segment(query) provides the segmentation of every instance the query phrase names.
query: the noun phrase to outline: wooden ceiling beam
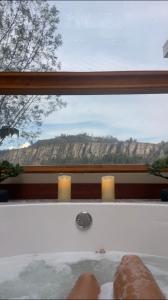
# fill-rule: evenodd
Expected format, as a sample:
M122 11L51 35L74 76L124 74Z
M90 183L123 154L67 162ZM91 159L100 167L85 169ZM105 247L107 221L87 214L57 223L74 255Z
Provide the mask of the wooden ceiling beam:
M92 95L115 94L141 94L168 93L168 71L114 71L110 72L0 72L0 94L7 95L82 95Z

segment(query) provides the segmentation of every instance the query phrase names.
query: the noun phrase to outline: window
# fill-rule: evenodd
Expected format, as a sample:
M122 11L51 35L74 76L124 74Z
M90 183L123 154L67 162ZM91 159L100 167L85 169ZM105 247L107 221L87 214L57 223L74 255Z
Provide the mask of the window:
M136 141L143 143L162 143L164 150L158 150L156 156L167 154L166 119L168 84L168 73L160 70L167 70L167 61L163 56L163 46L167 39L167 20L168 2L144 1L140 2L122 1L79 1L48 1L44 3L39 1L40 10L34 8L38 5L35 1L27 3L25 8L22 1L14 2L1 1L2 25L0 35L2 39L1 48L1 70L6 72L11 71L21 71L21 77L14 73L9 77L1 72L0 91L2 95L0 100L1 114L5 106L4 94L15 94L15 97L10 96L10 103L15 103L20 91L24 103L24 94L31 95L26 97L35 98L37 107L40 101L45 112L44 117L38 110L32 110L32 116L36 118L37 124L40 119L37 113L41 114L42 122L41 132L37 137L33 136L37 129L28 117L23 127L32 132L32 139L25 140L21 135L17 139L14 135L11 141L4 139L2 146L1 159L5 158L6 153L3 149L10 148L20 148L31 144L41 145L38 139L53 138L62 134L60 141L65 143L69 137L70 142L77 138L93 143L100 142L100 137L110 145L110 137L113 141L127 141L127 145L131 145L136 150ZM59 161L55 158L50 162L46 159L34 161L33 165L55 164L60 163L64 164L97 163L109 164L120 163L145 163L148 161L136 156L134 160L121 157L111 160L107 154L103 161L96 156L81 160L72 161L67 155ZM62 109L44 119L47 115L46 107L56 98ZM15 151L15 161L25 164L32 164L32 160L23 162L23 156L28 159L26 151L32 147ZM34 18L38 10L37 17L42 18L46 26L41 35L38 22L31 23L30 13ZM1 115L1 127L9 125L9 115ZM32 71L61 71L52 75L37 73L33 75ZM77 71L100 71L96 74L74 73ZM12 25L12 31L8 31L9 24L12 20L16 26ZM124 71L117 73L101 73L101 71ZM10 114L12 119L14 115L11 104ZM10 156L12 150L8 152L7 159L12 160ZM32 26L35 26L34 30L35 34L31 36ZM127 72L131 70L144 70L141 72ZM52 96L38 96L38 94L51 94ZM73 71L71 75L63 71ZM4 18L7 11L9 18ZM44 36L48 37L45 45ZM126 94L124 95L108 95L110 94ZM57 42L53 44L53 37ZM57 98L56 94L63 94ZM113 123L108 123L111 118ZM31 71L28 75L25 71ZM20 48L16 47L19 42ZM62 105L65 101L67 106ZM4 32L8 33L6 38ZM159 118L161 122L155 121ZM145 95L136 95L140 93ZM27 59L28 63L24 64ZM58 8L59 12L54 8Z
M51 166L55 165L102 164L144 164L149 163L158 158L168 154L168 144L167 135L168 127L166 123L168 107L167 94L140 94L142 95L133 94L131 95L92 95L50 96L49 100L47 96L19 96L17 97L28 99L33 97L37 97L38 110L50 110L49 102L53 106L54 101L58 101L58 105L52 113L46 117L42 114L41 117L37 115L37 121L42 120L42 127L36 126L36 115L34 115L34 106L30 107L27 113L27 119L18 121L15 127L20 130L20 136L6 137L1 145L0 160L9 160L14 163L19 163L22 165L47 165ZM21 103L19 108L15 112L18 116L18 111L23 109ZM14 118L14 123L16 119L12 114L10 119ZM35 122L28 120L34 117Z
M138 70L168 70L167 60L163 58L163 47L168 38L167 32L168 22L168 5L167 1L28 1L23 3L23 1L11 1L1 0L0 5L1 17L0 38L1 42L0 47L0 71L97 71L115 71Z
M168 70L168 61L163 58L163 46L168 38L167 30L168 24L168 1L54 1L60 12L60 22L59 27L62 35L63 45L58 50L58 55L61 62L61 71L115 71L138 70Z

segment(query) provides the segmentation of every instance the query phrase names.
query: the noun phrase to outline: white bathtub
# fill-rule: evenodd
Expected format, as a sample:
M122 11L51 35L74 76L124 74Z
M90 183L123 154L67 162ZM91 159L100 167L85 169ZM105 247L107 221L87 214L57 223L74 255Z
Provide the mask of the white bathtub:
M0 204L0 257L34 253L42 253L72 251L94 251L103 248L107 251L122 251L147 254L161 256L168 256L168 204L162 204L114 203L107 204L97 203L68 203L64 204L52 203L48 203L40 204ZM93 223L90 229L86 231L80 231L75 224L76 215L82 211L86 211L90 213L93 219Z

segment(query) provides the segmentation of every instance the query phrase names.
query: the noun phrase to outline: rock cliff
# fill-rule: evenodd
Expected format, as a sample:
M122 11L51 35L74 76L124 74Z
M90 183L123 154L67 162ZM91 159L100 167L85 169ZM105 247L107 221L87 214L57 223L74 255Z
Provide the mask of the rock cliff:
M97 138L88 136L84 134L82 135L70 136L62 136L47 140L41 140L26 148L0 151L0 160L7 160L14 163L19 163L22 165L42 165L65 164L101 163L149 163L158 158L168 155L168 143L162 142L157 144L136 142L138 141L131 139L124 141L120 141L113 137L105 138L97 137Z

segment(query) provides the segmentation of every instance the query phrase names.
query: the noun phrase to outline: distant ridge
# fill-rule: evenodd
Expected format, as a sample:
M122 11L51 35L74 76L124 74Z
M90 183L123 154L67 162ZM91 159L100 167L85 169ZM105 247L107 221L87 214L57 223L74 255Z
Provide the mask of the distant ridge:
M111 136L107 137L94 137L83 133L84 134L72 135L62 135L52 139L40 140L26 148L0 151L0 160L8 160L14 163L19 163L23 165L44 165L67 164L100 164L98 163L107 164L128 164L126 163L139 164L149 163L158 158L168 155L168 142L163 142L155 144L153 143L143 143L131 138L125 141L121 141L116 138Z

